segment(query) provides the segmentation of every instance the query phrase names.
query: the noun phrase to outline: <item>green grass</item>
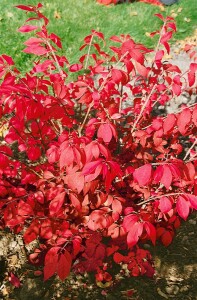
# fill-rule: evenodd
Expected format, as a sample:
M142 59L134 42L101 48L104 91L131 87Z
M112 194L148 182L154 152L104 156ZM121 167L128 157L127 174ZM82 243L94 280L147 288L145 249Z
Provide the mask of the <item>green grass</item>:
M84 37L89 34L91 29L95 29L104 33L107 38L113 35L118 35L122 33L131 35L136 42L142 43L149 47L153 47L155 42L144 34L158 29L161 23L157 18L153 16L156 13L161 12L159 7L137 2L129 4L125 4L107 7L97 4L95 0L44 0L40 1L45 6L42 10L45 15L49 18L50 22L49 29L53 32L60 36L63 42L64 54L71 62L75 62L80 55L78 50L83 41ZM0 54L6 53L8 55L12 56L18 68L22 70L27 70L34 58L32 55L28 55L21 52L24 47L23 42L27 39L28 35L17 32L17 28L23 25L26 18L25 12L15 8L14 5L21 4L28 4L35 5L39 1L33 0L0 0ZM178 8L182 7L182 11L176 16L178 31L174 39L182 39L187 36L191 35L197 24L196 18L197 12L197 7L196 0L180 0L178 4L165 8L164 15L169 15L173 9L176 14ZM61 18L55 18L54 14L57 12ZM185 17L191 21L189 23L184 20ZM135 16L131 15L134 11L138 14Z

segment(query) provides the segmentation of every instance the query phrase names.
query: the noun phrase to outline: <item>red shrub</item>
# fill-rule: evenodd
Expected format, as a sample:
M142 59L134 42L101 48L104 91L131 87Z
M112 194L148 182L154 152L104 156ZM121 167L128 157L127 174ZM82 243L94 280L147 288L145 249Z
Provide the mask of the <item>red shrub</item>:
M129 35L111 36L110 54L103 51L101 47L104 40L103 34L94 30L85 39L81 50L87 50L76 64L70 65L66 57L57 55L58 48L62 48L60 38L47 30L48 20L39 9L43 6L39 3L37 7L20 5L16 6L26 12L31 12L31 16L18 31L24 32L35 32L35 37L30 37L26 42L24 52L38 56L31 71L23 76L15 67L12 58L6 55L0 55L0 73L1 77L0 94L2 124L8 124L8 130L0 147L0 196L1 228L9 227L15 233L23 233L24 242L28 244L37 239L40 246L30 256L30 262L36 265L44 265L44 280L57 273L63 281L68 275L71 268L75 272L95 271L97 280L111 281L113 264L126 264L131 277L143 274L151 277L154 273L150 253L143 249L143 243L150 241L155 244L158 239L166 246L170 245L181 219L187 220L188 216L197 206L196 150L197 114L197 104L181 105L178 112L169 114L160 113L157 109L158 105L165 105L184 92L189 95L196 90L195 75L197 64L192 62L188 71L183 73L179 68L163 59L165 51L170 52L169 41L176 29L174 19L157 14L163 24L161 29L151 34L160 36L155 52L140 44L136 44ZM71 72L76 72L78 79L70 83L68 75ZM152 53L152 63L147 63L146 57ZM195 61L195 54L191 50L191 55Z
M131 0L97 0L98 3L105 5L116 4L124 2L134 2ZM140 0L138 1L154 5L158 5L158 6L162 5L161 1L160 3L159 0Z

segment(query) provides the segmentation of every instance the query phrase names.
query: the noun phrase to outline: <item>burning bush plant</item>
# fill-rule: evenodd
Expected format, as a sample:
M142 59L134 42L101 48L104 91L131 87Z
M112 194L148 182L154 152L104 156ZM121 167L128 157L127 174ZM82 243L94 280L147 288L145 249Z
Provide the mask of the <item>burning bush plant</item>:
M196 91L195 73L197 69L196 55L189 44L185 49L191 57L190 68L184 73L175 65L164 60L164 54L170 52L169 41L176 30L174 19L170 17L164 18L160 13L155 16L161 20L162 27L150 36L158 35L158 43L155 50L147 49L144 45L135 43L130 35L111 36L108 52L102 49L106 39L102 33L94 30L86 37L80 49L82 55L77 63L70 65L66 57L58 54L62 47L60 38L56 34L47 32L48 20L41 12L42 4L35 6L18 5L17 8L25 11L30 16L18 31L24 33L34 33L25 43L25 52L35 56L34 66L25 76L15 67L13 59L6 54L0 55L0 99L1 103L0 110L1 126L7 126L7 131L0 144L0 226L2 230L8 228L15 234L22 234L25 245L37 240L37 246L29 257L29 262L37 266L43 266L43 276L45 281L56 273L62 281L72 272L77 273L94 272L97 281L104 282L112 281L115 265L118 272L132 276L145 275L151 277L155 274L150 252L143 248L143 244L149 242L154 245L160 242L167 246L171 243L182 219L186 221L190 213L197 208L196 146L197 120L197 104L181 105L176 113L160 113L158 106L165 106L184 93L190 95ZM77 80L69 79L74 72ZM152 57L151 63L147 61L147 57Z

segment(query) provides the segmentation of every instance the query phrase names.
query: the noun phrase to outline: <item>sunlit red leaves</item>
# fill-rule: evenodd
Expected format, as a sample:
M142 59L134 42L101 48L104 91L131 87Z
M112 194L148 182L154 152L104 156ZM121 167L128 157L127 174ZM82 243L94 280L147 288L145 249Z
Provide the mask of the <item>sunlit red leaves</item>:
M81 156L81 152L79 148L75 146L70 144L69 141L66 141L62 143L60 147L60 169L62 169L62 168L70 165L74 163L75 162L80 165L82 157Z
M159 6L161 6L161 3L157 0L140 0L138 1L142 2L154 5Z
M190 87L194 85L196 80L196 78L197 64L195 63L191 63L190 65L190 69L188 73L188 79L189 85Z
M156 231L154 226L149 222L145 221L146 222L141 221L137 215L133 214L128 214L128 215L124 217L123 224L123 228L128 232L127 237L127 244L129 248L130 248L137 244L139 240L143 233L143 231L146 232L146 233L148 237L152 242L154 245L156 241Z
M117 0L97 0L97 2L104 5L115 4L117 3Z
M47 150L46 155L48 159L49 163L54 163L58 161L59 159L60 153L59 148L55 145L51 145L49 149Z
M171 169L169 165L165 164L163 165L158 166L154 172L154 176L153 177L154 181L158 183L159 182L164 185L166 189L169 189L172 183L173 177Z
M180 75L176 75L173 79L172 90L175 96L179 96L181 94L181 90L182 84Z
M98 138L101 138L105 143L109 143L111 141L112 137L117 138L117 134L115 129L113 125L109 123L103 123L105 124L101 124L98 129L97 134Z
M21 26L18 30L20 32L28 32L33 31L39 28L37 26L27 25L23 25L25 26Z
M29 227L26 229L23 235L23 237L25 244L28 244L35 240L38 236L39 235L40 225L37 219L36 219L34 220L33 220Z
M133 224L128 232L127 237L127 244L129 248L130 248L137 244L137 243L139 239L142 234L143 230L143 223L139 222L137 222Z
M38 38L31 38L24 43L27 47L23 50L23 52L32 54L40 56L46 54L50 52L51 51L44 46L46 45L43 45L44 41L42 39Z
M163 126L164 134L168 134L169 133L173 130L176 123L176 118L174 114L168 114L166 118L165 118L163 122Z
M86 164L85 165L83 169L82 174L85 175L85 182L88 182L96 179L101 173L104 180L106 190L109 191L112 182L115 178L116 176L120 177L122 173L120 168L119 164L113 161L106 161L100 158L101 159L95 160L97 161L90 162Z
M83 67L83 65L81 64L74 64L69 67L70 72L76 72L80 71Z
M47 253L45 256L44 275L44 280L46 280L48 279L56 273L62 281L66 279L68 276L70 272L72 260L71 255L67 250L64 250L62 253L60 247L52 247Z
M188 217L190 209L190 202L184 197L180 195L177 200L176 205L177 211L180 217L181 217L186 221Z
M88 228L94 231L99 230L97 229L101 229L108 228L113 222L113 221L112 217L110 213L111 212L109 208L107 207L103 207L98 210L95 210L90 214L88 224Z
M197 105L196 105L193 111L192 118L192 120L196 127L197 127Z
M137 169L133 172L133 176L135 180L139 183L140 186L144 186L148 184L151 178L152 172L152 168L150 164L147 164Z
M81 172L76 172L72 174L68 174L65 178L64 182L67 184L70 189L77 192L78 194L83 190L85 182L84 175L83 176Z
M111 158L110 157L110 153L107 147L97 141L93 141L86 145L84 149L86 157L86 162L88 162L92 161L93 157L95 159L98 159L100 155L102 155L107 159Z
M64 203L65 199L66 192L64 191L63 191L59 193L50 203L49 207L50 215L53 216L57 214L58 214L58 213L62 207Z
M84 272L97 271L97 280L109 281L111 277L103 263L113 257L115 263L126 263L131 276L145 275L150 276L154 274L150 256L147 251L138 248L138 244L149 240L155 245L158 238L166 247L173 241L174 230L180 226L180 219L187 220L190 212L197 209L196 153L195 144L197 120L197 105L181 106L178 113L155 116L155 103L165 105L172 97L176 98L184 91L191 95L196 81L196 64L192 62L188 72L184 74L177 66L163 61L165 50L158 50L152 63L151 71L145 55L151 51L141 44L136 44L129 35L112 36L111 41L119 46L111 46L112 57L101 49L105 41L103 33L93 30L84 40L84 44L81 48L91 53L81 55L80 62L70 65L66 57L55 54L62 46L60 38L53 33L49 34L47 28L48 20L38 10L41 4L36 7L32 6L19 5L18 8L35 14L18 31L35 33L35 37L29 38L25 43L26 47L25 52L38 55L32 70L24 76L15 69L12 58L5 55L0 56L0 116L2 121L9 124L8 131L0 148L0 208L2 215L2 225L19 232L23 232L24 242L28 244L36 239L43 242L29 260L36 265L41 264L41 257L45 256L44 276L45 280L56 274L63 280L69 275L73 258L75 271ZM169 53L170 47L169 39L176 30L174 19L157 14L158 18L165 23L161 32L160 42ZM80 71L85 65L86 71L74 82L64 81L69 73ZM45 26L39 28L28 23L35 20L44 21ZM135 120L141 114L140 119L135 130L131 133ZM149 101L144 110L143 101ZM103 238L109 242L108 248L104 242ZM159 30L150 35L159 34ZM188 143L184 149L184 140Z
M112 239L116 239L124 237L126 235L126 231L125 231L124 227L121 226L115 223L113 223L113 224L109 226L107 233L108 236L111 236Z
M186 109L183 109L181 113L180 113L178 117L177 122L178 129L182 135L185 135L190 124L191 119L192 115L190 109L188 108L184 108Z
M172 204L169 198L165 196L164 196L160 198L159 203L159 208L162 213L166 213L170 211L172 207Z
M189 194L187 194L185 195L188 200L189 200L191 207L192 208L196 210L197 210L197 196L195 195Z
M114 70L113 68L111 72L112 78L112 79L116 84L120 84L121 83L123 85L125 85L128 81L129 78L125 71L119 70L114 68Z
M115 222L118 218L119 220L119 216L121 213L123 208L124 202L125 204L125 199L120 197L114 197L110 195L107 197L107 201L104 202L104 205L108 207L111 206L112 210L112 216Z
M17 5L16 8L27 11L31 11L29 12L34 11L35 7L36 6L32 6L28 5L29 6L21 5ZM39 7L41 7L40 5Z

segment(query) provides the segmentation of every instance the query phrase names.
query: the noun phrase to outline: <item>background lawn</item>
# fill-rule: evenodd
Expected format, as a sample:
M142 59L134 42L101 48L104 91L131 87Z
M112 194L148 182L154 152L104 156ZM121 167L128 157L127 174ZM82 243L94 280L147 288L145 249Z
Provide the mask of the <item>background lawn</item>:
M197 24L196 18L197 12L197 4L196 0L179 0L179 3L169 7L165 7L165 11L161 12L161 8L143 3L138 2L107 7L100 5L94 0L39 0L44 5L43 12L50 20L49 30L55 33L61 37L63 44L64 53L71 63L75 62L80 55L78 50L82 43L85 36L89 34L91 29L95 29L104 33L106 37L123 33L131 35L136 42L142 43L149 47L153 47L156 40L149 38L148 33L159 28L161 21L152 15L155 13L162 13L165 15L173 15L177 22L178 31L174 39L182 39L187 36L191 35ZM34 61L34 56L22 53L21 51L24 47L23 43L28 37L28 35L17 32L17 28L23 25L26 18L25 12L15 8L14 5L21 4L29 4L34 5L38 3L38 0L0 0L0 54L5 53L12 56L18 68L22 71L27 71L29 66L31 67L30 61Z

